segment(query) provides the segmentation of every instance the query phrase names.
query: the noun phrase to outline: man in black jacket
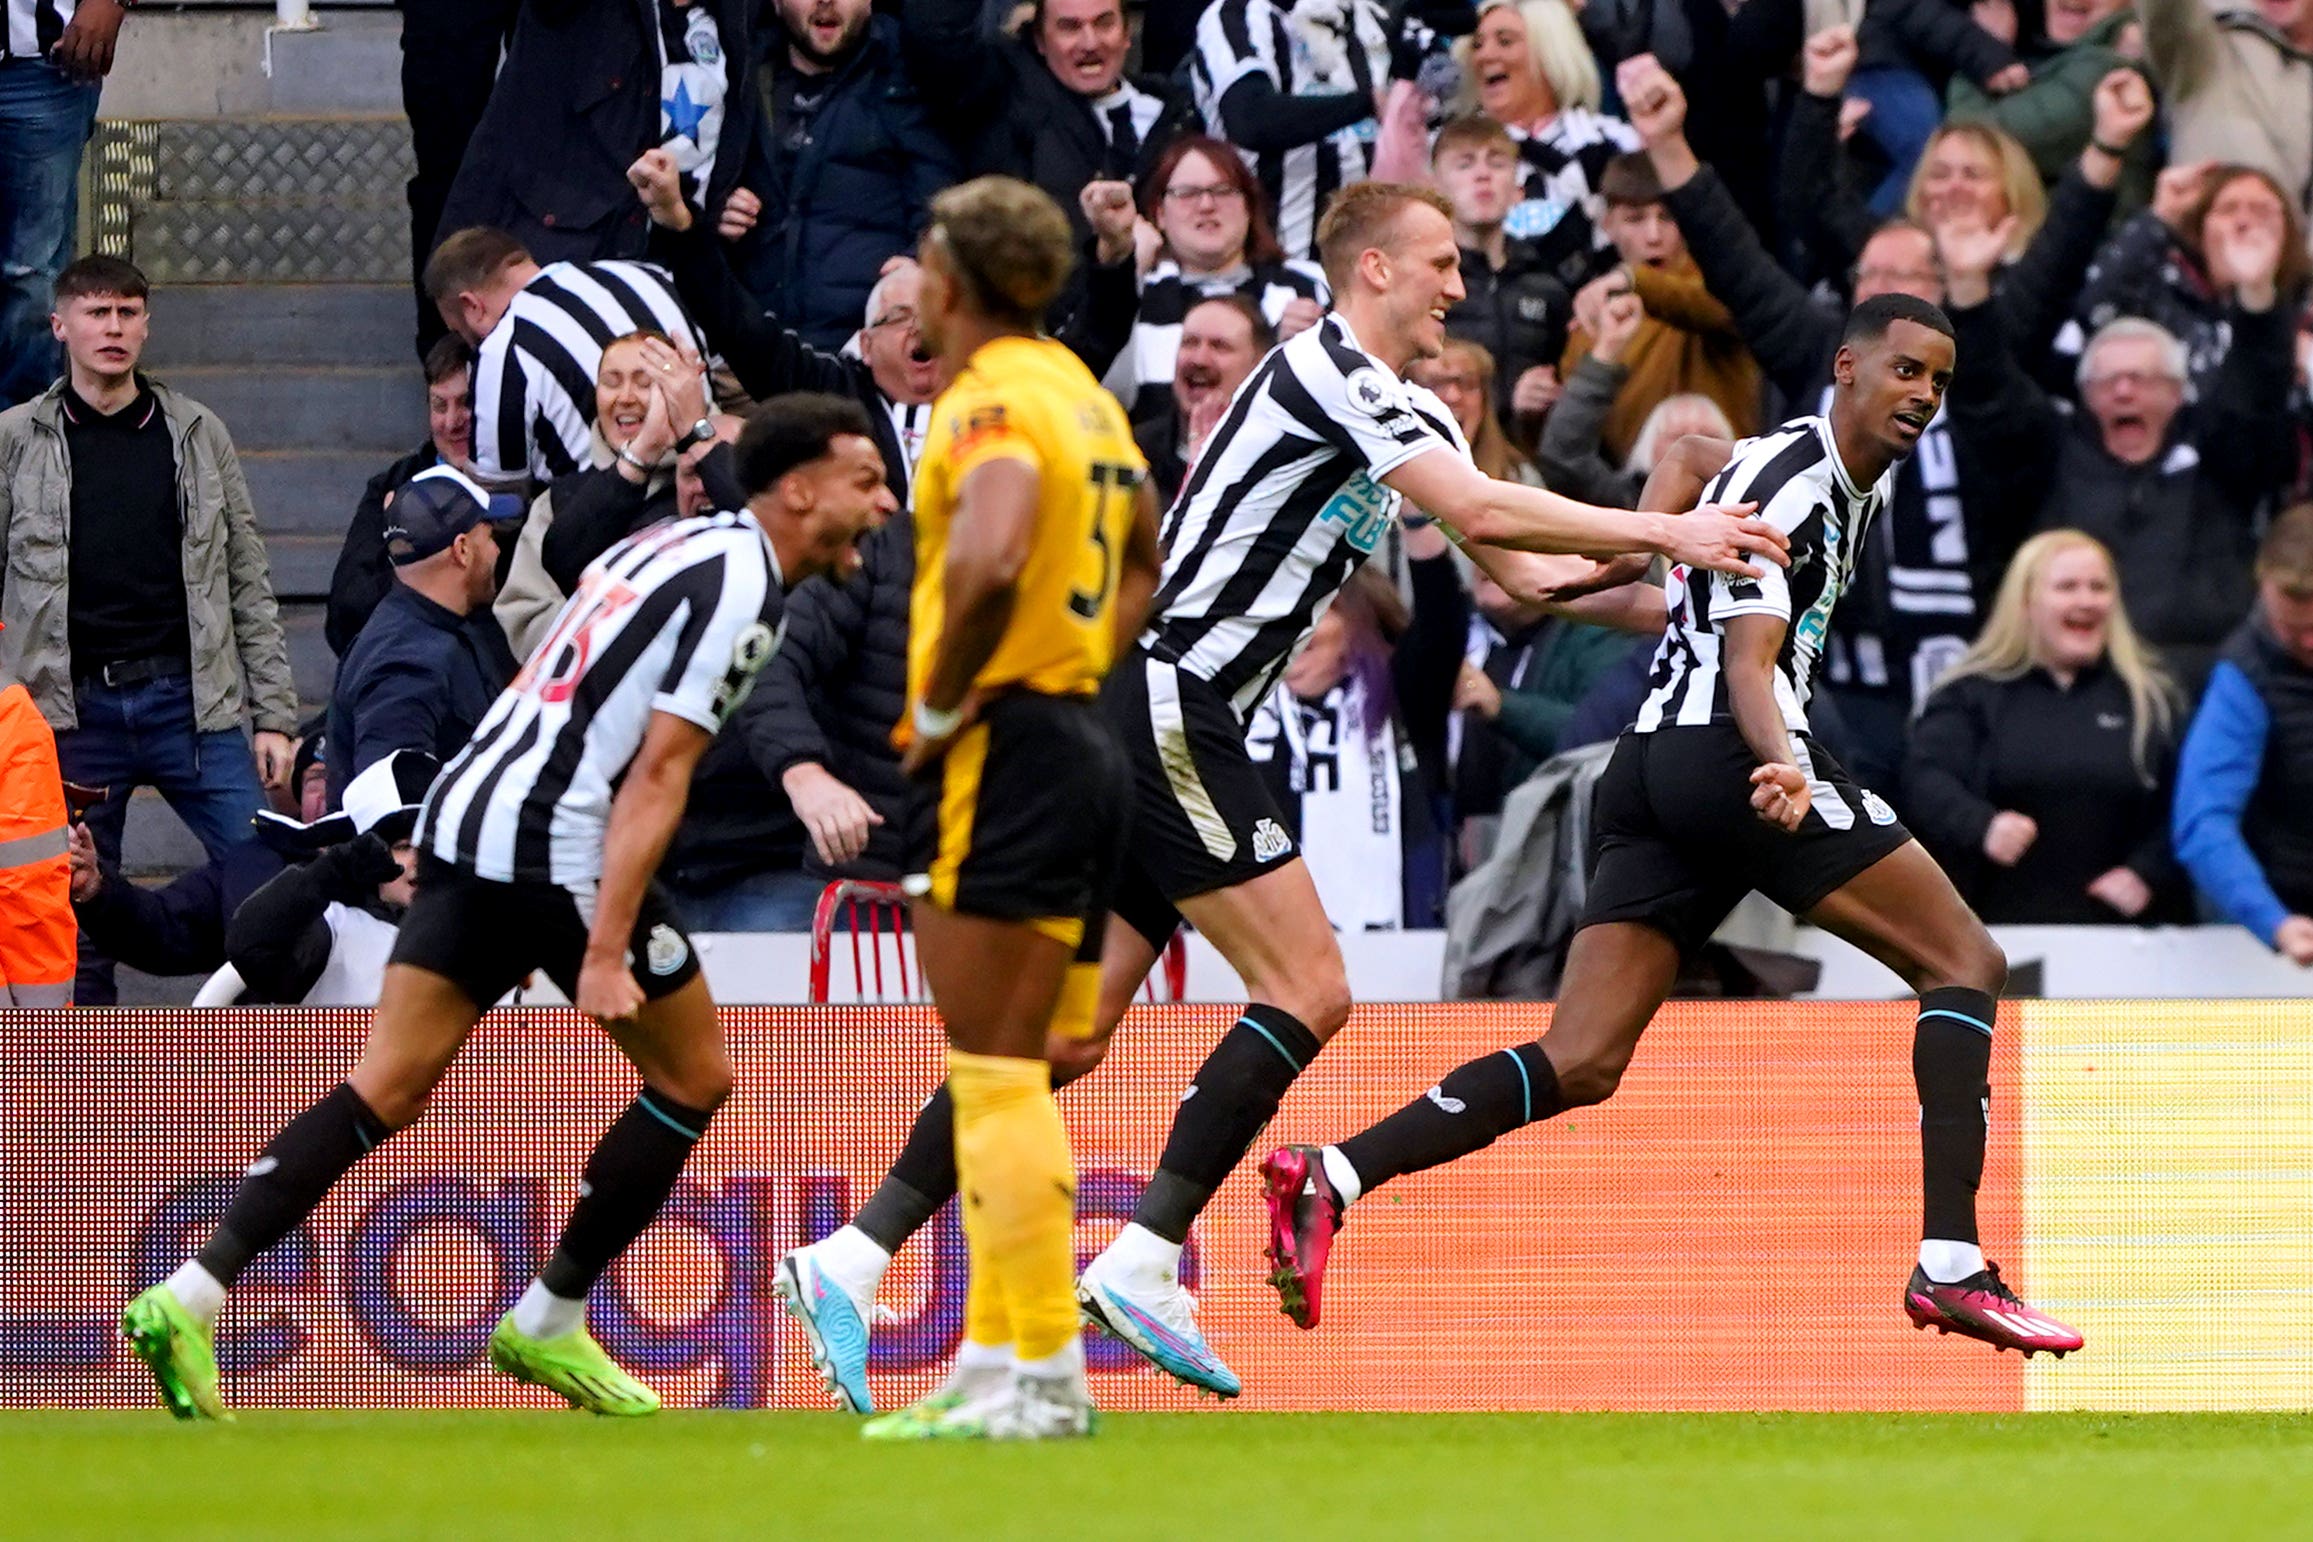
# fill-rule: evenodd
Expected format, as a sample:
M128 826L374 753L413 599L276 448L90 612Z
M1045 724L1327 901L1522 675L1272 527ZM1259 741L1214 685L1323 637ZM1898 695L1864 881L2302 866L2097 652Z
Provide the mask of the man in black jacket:
M1199 450L1218 424L1236 390L1276 344L1276 334L1258 305L1242 294L1212 296L1191 307L1183 319L1168 409L1135 426L1135 440L1148 462L1160 503L1168 508L1184 482Z
M995 31L996 10L976 0L905 0L903 38L914 78L946 131L965 147L961 169L966 175L1005 174L1030 182L1050 194L1072 221L1080 245L1095 233L1080 201L1084 188L1096 181L1140 182L1151 171L1166 139L1194 123L1193 107L1170 81L1126 78L1124 69L1131 40L1122 0L1038 0L1023 37Z
M713 145L697 197L709 219L718 218L754 140L752 4L747 0L530 0L522 9L481 122L474 132L440 217L434 240L474 226L507 230L541 264L640 256L649 230L629 197L623 172L647 147L672 147L690 161Z
M400 489L388 514L384 540L398 580L346 655L331 701L328 730L331 807L337 807L349 782L367 767L400 749L420 750L445 761L459 751L514 673L514 662L488 608L496 587L497 542L495 527L522 516L518 499L493 497L454 467L442 466L423 472Z
M389 496L425 469L445 464L465 469L471 460L473 349L458 336L444 334L428 350L424 359L429 435L427 442L371 477L348 526L331 581L324 626L326 640L333 653L342 660L373 611L393 586L392 566L384 550L385 503Z
M768 215L742 241L736 260L744 285L766 310L783 317L812 346L836 350L850 337L887 259L912 248L933 195L955 180L955 165L945 137L935 131L904 64L897 20L871 16L868 0L776 0L781 29L769 35L756 75L762 97L756 142L744 180Z

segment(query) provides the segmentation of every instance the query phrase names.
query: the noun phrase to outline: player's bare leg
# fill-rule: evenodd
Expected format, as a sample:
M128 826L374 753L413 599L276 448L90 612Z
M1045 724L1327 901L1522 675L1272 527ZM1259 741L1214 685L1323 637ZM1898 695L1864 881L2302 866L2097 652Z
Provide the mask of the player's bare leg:
M961 1366L966 1373L993 1370L1000 1356L1006 1375L996 1387L941 1411L930 1432L939 1436L1045 1436L1090 1433L1090 1408L1073 1296L1074 1163L1053 1097L1044 1050L1076 948L1035 925L963 914L919 901L913 914L922 965L948 1034L956 1155L971 1268ZM871 1437L919 1432L905 1411L868 1427Z
M391 965L357 1065L346 1079L280 1130L251 1164L211 1239L164 1282L140 1294L124 1311L121 1328L133 1351L151 1367L165 1404L178 1418L229 1418L218 1394L212 1336L225 1294L250 1261L288 1235L315 1209L340 1176L377 1144L414 1121L479 1018L481 1009L454 983L435 973L405 965Z
M1331 1245L1350 1203L1385 1181L1469 1156L1515 1130L1573 1108L1601 1103L1615 1091L1645 1029L1676 981L1680 962L1677 946L1665 933L1642 923L1611 922L1582 928L1572 942L1551 1026L1538 1042L1515 1046L1462 1065L1401 1109L1336 1146L1288 1146L1272 1152L1261 1167L1270 1228L1271 1283L1279 1292L1281 1308L1299 1327L1310 1328L1320 1320L1323 1282Z
M1919 1261L1904 1292L1904 1308L1916 1326L1958 1333L2030 1355L2043 1350L2060 1355L2082 1346L2080 1333L2025 1306L1981 1254L1975 1203L1984 1165L1990 1092L1988 1076L1997 997L2008 971L2003 952L1924 848L1911 841L1863 871L1816 906L1805 918L1885 963L1920 996L1913 1050L1913 1073L1920 1100L1924 1211Z
M1242 1383L1215 1355L1196 1326L1193 1301L1179 1280L1179 1262L1189 1228L1274 1115L1286 1091L1347 1019L1350 999L1340 948L1305 864L1296 857L1239 884L1185 899L1178 908L1236 970L1246 989L1249 1006L1203 1063L1181 1101L1157 1168L1129 1223L1085 1271L1078 1293L1089 1317L1178 1379L1225 1397L1237 1396ZM1123 984L1123 969L1154 952L1146 951L1120 963L1112 981Z

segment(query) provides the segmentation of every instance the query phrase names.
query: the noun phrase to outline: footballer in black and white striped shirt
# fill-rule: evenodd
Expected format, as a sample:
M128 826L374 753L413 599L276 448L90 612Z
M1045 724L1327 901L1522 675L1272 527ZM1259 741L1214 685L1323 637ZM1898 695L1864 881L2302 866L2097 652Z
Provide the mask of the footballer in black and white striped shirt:
M1233 1396L1236 1382L1199 1336L1176 1270L1187 1227L1275 1110L1286 1087L1347 1016L1345 967L1326 912L1267 784L1245 749L1245 722L1350 575L1370 555L1409 498L1439 520L1511 591L1553 604L1616 578L1623 568L1590 560L1648 551L1756 577L1782 552L1784 535L1761 522L1709 509L1679 518L1594 508L1479 473L1449 411L1432 393L1401 378L1410 361L1443 351L1445 311L1464 294L1449 206L1428 189L1366 181L1337 194L1319 230L1319 248L1335 311L1271 353L1239 388L1164 522L1168 551L1148 626L1112 670L1103 699L1136 774L1129 850L1104 949L1101 1033L1105 1034L1185 915L1244 980L1252 1004L1184 1097L1158 1171L1129 1224L1083 1278L1098 1283L1107 1320L1162 1325L1126 1336L1166 1370L1193 1384ZM1628 610L1660 626L1660 603Z
M556 262L541 268L511 235L490 227L475 227L446 237L427 262L424 285L449 328L474 346L472 472L488 485L550 480L591 466L597 375L603 350L613 340L639 332L656 333L706 356L707 343L682 307L669 274L655 265L633 261Z
M2008 965L2000 947L1885 802L1854 784L1808 735L1804 706L1825 628L1891 477L1936 416L1957 359L1951 324L1934 304L1903 294L1884 294L1855 307L1843 331L1830 410L1742 443L1709 491L1760 499L1762 516L1790 536L1790 571L1749 579L1675 572L1653 690L1635 728L1621 738L1595 792L1588 905L1568 956L1550 1029L1542 1038L1466 1063L1389 1117L1337 1145L1283 1147L1264 1162L1276 1274L1288 1312L1311 1324L1330 1247L1347 1205L1387 1180L1471 1155L1518 1128L1610 1097L1654 1012L1733 906L1753 889L1883 961L1920 996L1911 1060L1919 1100L1925 1219L1917 1261L1901 1296L1909 1320L2029 1353L2077 1350L2082 1335L2025 1305L1981 1254L1975 1202L1985 1159L1992 1031Z
M542 645L428 793L413 841L421 853L416 893L399 933L361 1058L348 1078L279 1132L247 1173L212 1239L167 1280L129 1303L121 1327L178 1417L223 1417L211 1340L224 1293L250 1261L296 1228L355 1161L416 1118L485 1008L537 969L609 1029L643 1080L641 1090L592 1151L570 1220L544 1268L489 1337L491 1364L597 1414L640 1415L658 1408L657 1394L613 1362L585 1331L586 1297L598 1277L657 1213L730 1085L732 1064L691 943L652 879L682 816L694 767L777 646L784 583L856 564L852 543L897 506L864 408L854 399L796 393L757 409L734 448L719 443L699 456L698 470L724 511L664 521L622 541L591 565Z

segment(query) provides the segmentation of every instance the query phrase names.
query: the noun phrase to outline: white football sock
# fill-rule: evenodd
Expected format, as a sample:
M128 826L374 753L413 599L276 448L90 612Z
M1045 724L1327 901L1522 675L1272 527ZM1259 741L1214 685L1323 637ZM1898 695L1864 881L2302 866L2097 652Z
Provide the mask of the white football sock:
M554 1295L535 1279L517 1301L512 1313L515 1330L532 1338L543 1339L557 1338L582 1326L585 1320L587 1303L584 1298L572 1299Z
M811 1251L818 1266L834 1277L857 1299L872 1302L893 1257L856 1225L847 1224L813 1246Z
M1345 1207L1355 1202L1362 1195L1362 1181L1351 1162L1338 1147L1329 1145L1322 1149L1321 1158L1324 1175L1336 1192Z
M187 1259L166 1281L167 1287L187 1312L205 1324L215 1325L227 1288L196 1260Z
M1014 1352L1011 1344L985 1345L966 1339L959 1344L954 1361L955 1369L964 1371L1007 1368L1014 1364Z
M1082 1338L1072 1337L1056 1354L1038 1360L1018 1362L1017 1370L1024 1375L1055 1380L1083 1380L1086 1370Z
M1183 1244L1166 1241L1137 1223L1129 1223L1119 1231L1102 1256L1111 1257L1128 1273L1144 1276L1156 1275L1170 1278L1177 1276Z
M1980 1246L1974 1243L1931 1239L1922 1241L1919 1250L1919 1264L1930 1280L1939 1283L1953 1283L1983 1271L1985 1262Z

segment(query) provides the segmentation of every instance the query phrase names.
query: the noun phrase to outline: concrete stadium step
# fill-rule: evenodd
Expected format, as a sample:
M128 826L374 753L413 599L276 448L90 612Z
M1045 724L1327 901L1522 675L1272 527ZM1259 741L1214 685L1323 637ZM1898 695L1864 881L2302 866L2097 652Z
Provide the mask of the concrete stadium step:
M283 603L325 601L330 579L343 539L334 535L278 535L268 532L265 537L276 598Z
M208 857L197 839L156 791L142 788L130 797L122 848L124 872L133 879L172 875L203 864Z
M395 453L307 449L242 451L239 458L261 526L269 538L275 534L310 534L342 537L369 479L418 443L415 439Z
M325 606L318 601L283 601L280 607L295 683L300 701L300 722L324 709L334 684L336 658L329 648L324 634Z
M425 437L426 425L422 380L414 362L390 366L259 367L246 365L186 366L159 373L170 385L205 404L224 421L238 450L361 450L388 458L405 452Z
M151 298L153 323L145 362L157 372L209 365L262 365L268 367L331 365L384 366L414 358L415 302L407 286L370 284L220 283L156 286Z

